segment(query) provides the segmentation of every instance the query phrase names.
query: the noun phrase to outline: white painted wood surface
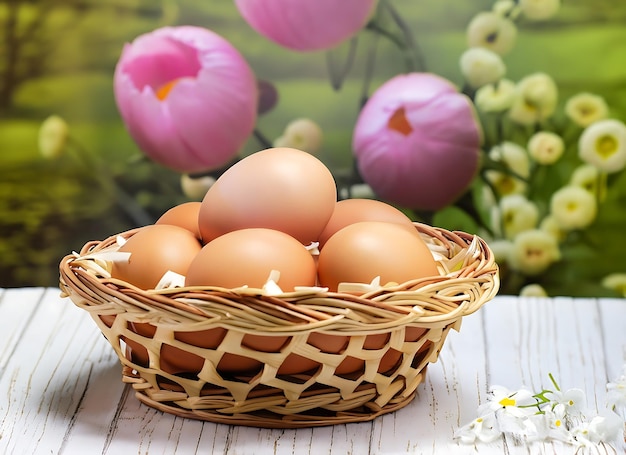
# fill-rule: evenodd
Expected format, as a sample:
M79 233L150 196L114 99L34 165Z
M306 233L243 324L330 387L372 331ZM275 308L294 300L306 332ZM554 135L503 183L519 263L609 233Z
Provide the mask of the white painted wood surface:
M221 454L238 455L289 454L293 455L356 454L564 454L575 453L571 447L558 444L517 445L508 439L476 446L458 445L453 439L453 432L461 425L473 420L479 402L484 402L489 385L497 384L513 389L526 385L534 390L549 385L548 374L552 373L563 388L577 387L584 389L592 407L604 405L606 383L618 377L626 358L626 299L524 299L498 296L473 315L465 318L460 333L451 333L437 363L430 366L425 383L420 386L417 399L403 409L370 422L309 429L277 430L230 426L183 419L159 412L140 403L121 381L121 367L112 350L87 314L74 306L69 299L60 299L58 289L26 288L0 290L0 454ZM603 448L602 453L624 453L622 448Z

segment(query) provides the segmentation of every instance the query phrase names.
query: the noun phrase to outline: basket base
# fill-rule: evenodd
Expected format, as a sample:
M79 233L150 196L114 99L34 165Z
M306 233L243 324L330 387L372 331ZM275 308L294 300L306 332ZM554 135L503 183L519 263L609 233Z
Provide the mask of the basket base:
M415 392L400 401L390 403L382 408L345 411L333 415L323 416L303 413L299 414L284 415L268 412L251 414L245 413L231 415L207 410L188 410L172 404L154 400L141 391L137 391L135 395L139 401L148 406L160 411L180 417L217 423L241 426L276 429L288 429L318 427L370 421L382 415L396 411L408 405L416 396Z

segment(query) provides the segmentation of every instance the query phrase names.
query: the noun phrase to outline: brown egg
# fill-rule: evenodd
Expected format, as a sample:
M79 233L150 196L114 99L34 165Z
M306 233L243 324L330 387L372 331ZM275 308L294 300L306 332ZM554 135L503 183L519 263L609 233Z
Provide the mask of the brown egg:
M346 199L336 203L333 213L329 221L322 232L318 240L321 249L328 239L336 232L347 225L362 221L380 221L396 223L404 225L415 231L412 220L400 210L391 205L381 201L370 199Z
M382 285L390 282L401 283L422 277L439 275L436 263L426 243L419 237L402 225L377 221L366 221L351 224L338 231L330 237L320 253L318 261L318 270L319 284L335 292L341 282L356 283L369 283L378 276Z
M129 261L114 261L111 273L112 277L125 281L142 289L154 289L167 271L172 271L181 275L185 275L191 262L201 250L202 246L197 238L188 230L178 226L162 224L163 225L150 225L142 228L134 234L120 247L119 252L131 252Z
M198 218L201 202L196 201L179 204L171 208L161 215L154 224L160 224L173 225L185 228L193 233L199 239L201 238L198 223Z
M234 230L250 228L265 228L277 230L289 234L305 245L317 240L332 214L336 200L336 186L333 176L327 167L317 158L305 152L290 148L271 148L250 155L235 164L219 177L215 183L207 192L202 202L199 215L199 229L205 243Z
M215 286L229 288L234 288L246 285L255 288L262 288L273 270L280 272L278 283L283 291L293 291L295 286L315 286L316 276L315 261L305 246L292 237L280 231L261 228L252 228L233 231L216 238L204 246L190 265L186 277L185 286Z

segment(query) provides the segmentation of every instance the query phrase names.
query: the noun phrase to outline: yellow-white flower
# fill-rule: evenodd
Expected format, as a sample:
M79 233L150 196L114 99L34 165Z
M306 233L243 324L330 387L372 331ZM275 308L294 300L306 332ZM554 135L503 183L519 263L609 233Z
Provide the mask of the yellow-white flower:
M538 227L545 232L553 236L559 242L565 239L567 232L562 229L556 219L553 215L549 214L542 219Z
M522 297L547 297L548 295L545 289L540 285L535 283L533 284L529 284L521 288L519 295Z
M603 97L589 93L585 92L574 95L568 99L565 105L565 113L574 123L582 127L586 127L599 120L607 119L609 113L609 109L607 104Z
M492 11L497 14L502 16L506 16L513 20L517 19L521 11L516 1L512 0L497 0L492 7Z
M513 245L511 240L501 239L493 240L487 242L494 256L495 263L505 263L508 259L511 253Z
M544 73L535 73L525 77L519 81L516 87L516 95L512 106L509 112L509 116L513 122L525 125L531 125L546 119L552 116L556 108L558 100L558 88L552 77Z
M626 296L626 273L614 273L608 275L603 278L602 283L603 286L609 289L614 290L623 295Z
M180 183L183 193L189 198L193 200L202 200L210 187L215 183L216 179L210 176L205 176L193 178L187 174L181 175Z
M523 15L528 19L537 21L549 19L556 15L560 8L560 0L519 0L519 6Z
M361 183L357 184L351 185L349 189L344 187L340 189L339 195L341 199L355 198L356 199L375 199L376 197L375 193L369 185L365 183Z
M591 164L582 164L574 169L570 178L570 184L576 186L580 186L595 196L597 200L602 201L606 198L607 188L606 180L599 169L595 166Z
M322 130L318 124L312 120L307 118L300 118L289 123L281 136L276 139L273 143L273 147L288 147L298 149L313 154L319 151L321 147L323 136Z
M523 179L529 178L530 172L530 160L527 151L521 146L512 142L506 141L493 147L489 152L489 156L492 160L501 162L516 175L512 175L504 172L494 170L490 170L485 173L486 177L500 195L506 195L523 193L526 189L527 185Z
M480 47L473 47L468 49L461 55L460 62L461 71L467 83L474 88L478 88L484 85L499 81L506 74L506 67L500 55L488 49Z
M512 106L515 96L515 83L508 79L504 78L495 83L484 85L477 90L475 95L474 102L477 108L483 112L504 112Z
M55 158L61 155L67 144L69 137L69 128L64 119L56 115L52 115L43 121L39 129L38 142L39 150L42 156L49 159Z
M565 147L563 139L558 135L552 132L546 131L539 131L530 138L527 146L530 156L538 163L544 165L549 165L555 163L563 154Z
M557 241L553 236L539 229L534 229L521 232L515 238L509 259L509 263L514 270L517 270L527 275L536 275L543 272L551 265L560 259L561 256Z
M595 219L597 214L597 205L596 198L590 193L581 187L572 185L567 185L558 190L552 195L550 203L550 214L553 216L560 228L566 231L588 227Z
M527 199L524 195L518 194L513 194L502 197L499 204L501 213L501 221L506 239L512 239L522 232L536 227L539 219L539 211L535 203Z
M509 18L492 11L484 11L475 15L467 26L467 42L469 48L478 47L486 48L500 55L506 55L515 45L517 34L517 29L514 23Z
M579 139L579 157L584 161L595 166L606 173L613 173L622 170L626 165L626 125L621 121L614 119L606 119L597 121L585 128Z

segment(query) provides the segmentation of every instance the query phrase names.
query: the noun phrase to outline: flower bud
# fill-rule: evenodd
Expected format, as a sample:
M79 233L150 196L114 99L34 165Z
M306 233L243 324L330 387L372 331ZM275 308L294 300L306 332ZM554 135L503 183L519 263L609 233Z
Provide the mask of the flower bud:
M215 183L216 179L212 176L192 177L187 174L181 175L180 183L183 193L189 198L193 200L202 200L211 186Z
M500 55L507 55L515 44L517 33L517 29L514 23L509 19L492 11L485 11L477 14L470 22L467 28L467 37L468 47L480 47L488 49Z
M446 79L427 73L411 73L397 76L389 80L376 90L359 114L353 135L353 150L361 177L376 192L377 196L394 204L412 209L429 210L438 210L455 201L471 184L478 170L482 131L471 100Z
M278 44L286 48L297 51L316 51L329 49L352 37L364 27L370 18L377 4L376 0L236 0L235 3L240 13L248 24L258 33Z
M511 120L517 123L525 125L533 125L552 116L556 108L558 100L558 89L552 77L544 73L534 73L522 79L516 86L516 93L514 101L509 113Z
M519 293L520 297L537 297L541 298L549 296L548 295L545 289L541 285L534 283L536 284L529 284L522 287Z
M534 229L521 232L515 238L509 259L509 263L512 269L516 270L526 275L537 275L543 272L556 261L560 260L561 256L557 241L553 236L539 229Z
M560 10L560 0L519 0L519 6L523 15L530 20L539 21L550 19Z
M507 79L502 79L496 83L483 85L476 92L474 101L479 111L487 113L490 112L503 112L509 109L512 105L515 98L515 83Z
M550 203L550 212L558 224L560 228L566 231L585 228L587 227L595 220L597 212L597 203L595 197L583 188L571 185L563 187L553 194Z
M589 93L584 92L573 96L566 101L565 108L565 114L576 124L582 127L586 127L599 120L608 118L609 109L607 104L603 97Z
M301 118L290 122L281 136L276 139L273 143L273 147L285 147L298 149L313 154L317 153L321 148L323 137L323 133L319 125L312 120L307 118Z
M523 193L526 189L527 185L525 179L529 177L530 173L530 160L527 152L524 148L517 144L509 141L506 141L493 147L489 152L489 156L492 160L500 162L513 172L511 174L494 170L489 170L484 174L500 196Z
M66 122L60 116L52 115L43 121L40 127L38 138L39 151L44 158L53 159L61 155L67 144L69 137L69 128Z
M474 47L465 51L460 58L460 63L461 71L466 81L471 87L476 88L499 81L506 74L506 67L500 56L496 53L488 49L480 47Z
M528 150L531 157L538 163L544 165L550 165L558 161L564 152L565 146L563 139L558 135L554 133L546 131L540 131L531 136L528 143Z
M115 69L114 82L115 100L128 131L142 151L154 161L179 172L198 173L218 168L232 161L252 132L256 121L258 97L256 78L243 57L228 41L210 30L192 26L161 28L140 36L125 47Z
M539 216L539 211L535 203L529 200L524 196L520 194L514 194L503 197L500 201L501 220L506 238L512 239L520 232L535 228L538 222Z

